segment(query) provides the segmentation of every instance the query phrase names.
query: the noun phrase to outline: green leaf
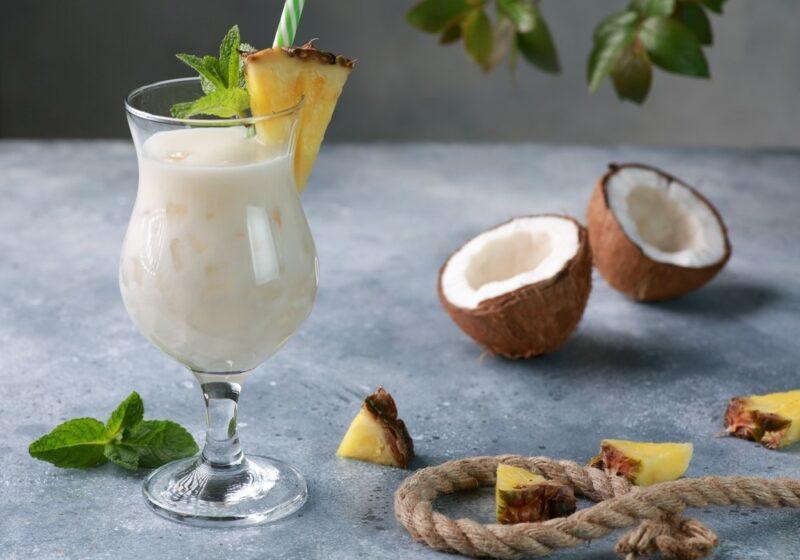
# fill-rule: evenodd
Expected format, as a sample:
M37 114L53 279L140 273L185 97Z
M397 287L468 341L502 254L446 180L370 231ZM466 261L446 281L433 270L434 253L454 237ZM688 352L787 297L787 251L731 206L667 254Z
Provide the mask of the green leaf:
M194 455L199 449L191 434L178 424L170 421L162 420L150 420L144 421L125 433L123 440L115 446L124 448L138 456L138 466L146 468L154 468L171 461Z
M642 26L639 36L646 49L649 56L653 63L667 71L680 74L699 77L709 77L708 63L702 51L700 43L695 35L685 25L674 19L664 17L648 18Z
M630 8L646 16L667 16L671 15L675 8L676 0L632 0L630 4Z
M645 100L650 89L652 80L652 65L645 52L634 43L623 50L610 74L619 99L627 99L640 104Z
M220 75L224 78L226 87L233 87L238 86L239 80L239 71L240 65L238 48L241 41L239 27L235 24L227 33L220 44L219 51L218 66Z
M636 31L633 26L621 25L616 30L605 33L600 41L596 41L593 49L590 55L587 67L587 81L591 92L595 92L606 76L611 72L624 50L632 44L636 36Z
M513 22L518 32L523 33L527 33L533 30L536 23L537 17L536 10L530 0L497 0L497 8L499 12Z
M30 455L37 459L49 462L58 467L67 468L89 468L103 464L107 460L104 454L104 448L108 440L105 432L107 427L101 422L92 418L78 418L62 423L50 432L30 444L29 449Z
M172 106L171 111L172 115L177 118L188 118L197 115L206 115L224 118L230 118L238 116L245 112L249 106L249 96L247 91L239 88L227 88L217 90L202 97L192 102L178 103Z
M534 7L535 23L532 31L525 33L518 33L516 43L518 50L528 62L547 72L554 73L560 73L560 65L557 53L550 33L548 27L539 10Z
M680 2L678 5L675 13L675 17L694 33L700 43L704 45L709 45L713 43L713 35L710 20L700 5L693 3Z
M701 0L702 4L712 11L719 14L723 14L723 7L726 0Z
M461 22L457 20L446 27L440 36L439 43L443 45L452 43L458 41L461 37Z
M595 42L600 42L605 40L611 35L626 29L633 29L640 17L638 13L631 10L621 12L612 14L600 22L595 29L593 36Z
M144 406L141 398L138 393L134 391L114 410L106 424L106 434L111 439L124 429L130 428L142 421L144 412Z
M105 446L104 451L105 456L111 461L116 464L130 470L137 470L139 465L139 455L135 450L121 445L113 444L109 444Z
M423 31L434 33L438 33L444 30L447 25L455 19L467 13L471 8L469 0L422 0L408 11L406 15L407 22Z
M216 59L212 56L208 56L201 58L193 55L182 53L177 53L176 57L199 73L203 77L204 77L217 88L224 89L225 85L224 81L219 72Z
M204 76L200 75L199 77L202 91L205 94L211 93L217 90L217 88L209 79Z
M462 24L462 31L465 47L470 56L480 65L487 70L492 52L493 40L491 23L487 15L482 9L475 9L467 15Z

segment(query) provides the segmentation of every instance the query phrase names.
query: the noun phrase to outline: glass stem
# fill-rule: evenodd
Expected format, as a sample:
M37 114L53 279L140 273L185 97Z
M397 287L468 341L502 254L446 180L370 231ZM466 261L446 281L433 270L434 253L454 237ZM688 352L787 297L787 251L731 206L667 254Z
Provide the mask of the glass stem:
M237 426L238 399L241 391L241 384L227 380L223 381L210 380L211 374L197 374L198 380L200 381L206 407L206 422L207 426L205 444L202 451L202 460L215 468L234 467L240 465L244 459L238 435ZM230 379L230 376L218 376Z

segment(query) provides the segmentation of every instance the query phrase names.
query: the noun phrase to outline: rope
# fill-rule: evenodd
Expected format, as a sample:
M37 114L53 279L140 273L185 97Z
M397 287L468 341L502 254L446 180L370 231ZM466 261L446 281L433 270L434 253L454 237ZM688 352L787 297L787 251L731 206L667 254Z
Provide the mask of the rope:
M455 552L466 556L511 559L527 556L547 556L558 549L575 547L625 527L638 526L620 539L615 550L629 560L659 552L664 559L697 560L708 555L718 543L717 535L697 521L681 517L681 512L687 507L729 506L733 505L800 508L800 479L767 479L752 477L710 477L681 479L644 488L634 487L622 477L607 474L599 469L549 458L504 455L495 457L476 457L453 461L420 470L405 480L395 494L395 515L414 539L440 551ZM433 509L433 502L440 495L494 485L498 463L514 465L563 483L571 485L575 493L597 503L567 517L536 523L523 523L511 525L481 524L469 519L452 519Z

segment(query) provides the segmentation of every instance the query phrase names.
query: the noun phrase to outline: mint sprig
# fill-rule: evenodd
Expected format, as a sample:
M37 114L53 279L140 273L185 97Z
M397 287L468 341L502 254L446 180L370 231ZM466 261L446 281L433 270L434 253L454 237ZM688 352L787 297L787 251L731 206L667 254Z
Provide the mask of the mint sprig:
M171 461L193 455L199 450L192 436L179 424L165 420L143 420L144 406L139 393L133 392L115 409L105 424L93 418L78 418L65 422L29 445L29 452L32 457L49 462L60 468L90 468L99 466L109 461L131 470L157 467Z
M207 55L202 57L184 53L175 54L179 60L198 72L204 96L192 101L177 103L171 107L171 115L177 118L187 118L197 115L205 115L223 118L243 117L249 108L250 103L243 73L243 62L239 53L255 50L250 46L241 42L239 27L235 25L227 33L220 44L218 57Z

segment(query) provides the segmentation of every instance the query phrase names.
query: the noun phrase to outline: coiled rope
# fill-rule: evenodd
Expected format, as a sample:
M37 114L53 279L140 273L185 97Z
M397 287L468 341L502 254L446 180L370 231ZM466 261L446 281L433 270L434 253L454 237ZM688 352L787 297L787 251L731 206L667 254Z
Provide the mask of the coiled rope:
M643 488L633 486L622 477L609 475L599 469L545 457L502 456L477 457L453 461L420 470L405 480L395 494L395 515L414 539L440 551L455 552L466 556L511 559L527 556L546 556L559 549L575 547L605 536L615 530L638 525L635 529L622 536L614 549L629 560L659 552L663 558L679 560L696 560L707 556L718 543L717 535L699 522L681 517L683 509L738 505L776 508L783 507L800 508L800 479L768 479L753 477L717 477L687 478ZM469 519L452 519L433 509L433 502L440 495L494 485L499 462L521 467L554 480L571 485L576 494L595 502L594 506L580 510L569 516L543 522L508 525L479 523Z

